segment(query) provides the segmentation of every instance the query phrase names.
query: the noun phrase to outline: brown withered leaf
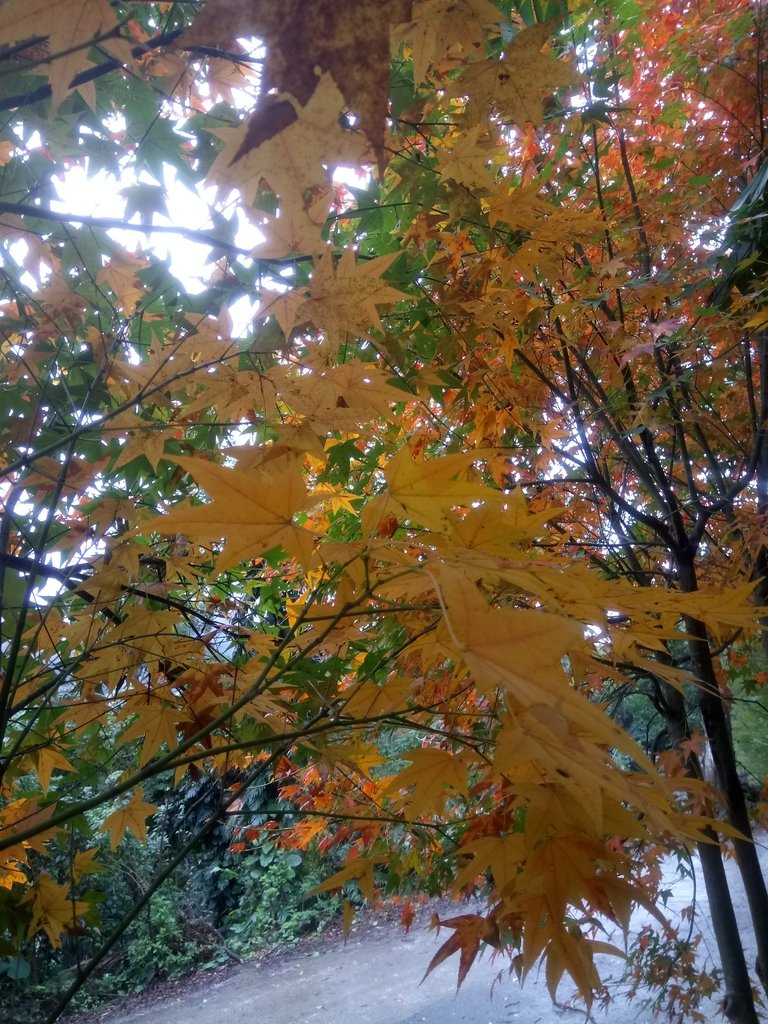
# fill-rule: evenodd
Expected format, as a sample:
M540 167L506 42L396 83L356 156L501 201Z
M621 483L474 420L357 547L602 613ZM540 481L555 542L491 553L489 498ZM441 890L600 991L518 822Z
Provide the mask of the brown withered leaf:
M412 0L312 0L284 0L279 4L269 0L209 0L188 31L179 38L179 47L224 44L238 38L255 36L265 41L267 51L264 72L264 90L274 89L291 94L304 106L314 92L322 73L329 72L341 91L348 107L359 117L361 129L373 146L380 168L385 165L384 140L390 77L390 29L396 24L410 20Z

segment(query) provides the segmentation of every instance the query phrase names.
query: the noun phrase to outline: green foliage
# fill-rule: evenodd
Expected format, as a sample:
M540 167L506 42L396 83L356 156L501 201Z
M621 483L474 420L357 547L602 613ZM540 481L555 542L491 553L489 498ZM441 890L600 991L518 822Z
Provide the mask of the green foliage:
M732 691L731 724L736 752L740 766L753 788L758 787L768 778L768 695L765 691L749 692L737 683Z
M722 971L710 964L705 967L700 966L700 934L682 937L675 931L663 932L653 926L645 926L633 940L630 947L624 981L630 983L629 998L637 997L640 1004L654 1019L675 1022L687 1020L703 1023L707 1020L699 1007L717 993L722 981Z
M190 928L185 926L186 913L182 906L181 893L167 884L158 892L156 897L130 927L125 937L125 952L119 969L108 979L113 990L118 992L144 988L155 980L176 978L190 970L199 963L204 949Z
M325 877L327 866L315 855L280 849L270 839L264 839L244 853L235 855L226 866L214 867L215 873L236 885L237 901L235 907L226 914L222 923L225 934L230 937L233 948L246 955L265 949L295 942L303 933L319 931L340 913L341 903L338 897L324 894L308 897L305 893Z
M317 932L339 915L342 903L336 895L306 895L323 878L332 859L323 861L315 849L301 851L281 849L269 832L247 843L231 844L240 835L237 828L223 821L185 866L172 873L141 913L135 918L95 975L91 988L73 1001L74 1009L87 1010L158 982L230 962L234 955L251 956L261 951L295 943L302 934ZM0 961L0 1000L13 1007L17 1021L38 1021L49 1011L55 993L68 985L76 968L99 950L102 934L115 928L127 909L140 898L177 843L212 807L211 787L203 782L181 787L188 800L180 802L179 792L170 795L143 845L128 833L112 853L107 838L102 836L100 856L108 868L97 877L91 895L99 909L91 928L81 935L65 938L61 950L53 950L44 935L26 941L19 956L10 947ZM57 857L60 872L65 878L67 860L62 850ZM259 789L248 794L253 806L259 806ZM97 826L106 817L101 810L92 815Z

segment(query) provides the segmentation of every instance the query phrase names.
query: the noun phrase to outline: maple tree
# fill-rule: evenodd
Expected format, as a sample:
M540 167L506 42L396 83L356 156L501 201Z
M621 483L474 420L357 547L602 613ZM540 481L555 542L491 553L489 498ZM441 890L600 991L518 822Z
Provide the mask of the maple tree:
M655 913L664 850L698 849L724 968L724 1011L733 1024L757 1022L754 994L725 878L720 840L735 849L758 939L757 979L768 986L768 904L728 721L727 670L765 645L768 374L761 207L765 184L762 67L764 12L740 0L650 4L458 0L266 4L8 0L0 9L3 294L1 452L0 904L4 955L42 932L51 943L93 941L98 923L95 849L103 832L112 848L163 813L143 789L152 780L170 794L192 776L217 780L218 804L159 868L143 896L79 970L51 1016L56 1017L176 866L228 816L236 821L246 790L271 778L291 810L281 842L345 851L345 865L319 888L357 887L372 901L385 891L483 893L488 909L435 922L454 931L425 970L459 952L459 984L483 942L499 949L521 979L544 957L552 997L566 972L589 1004L602 984L593 957L623 951L601 940L599 915L627 929L635 905ZM609 713L625 692L646 694L664 721L670 747L654 758ZM76 173L117 193L120 216L66 208L58 196ZM196 288L161 249L169 236L202 253ZM198 221L169 215L175 193ZM244 327L233 319L243 300L255 304ZM714 763L714 785L704 780L703 750Z

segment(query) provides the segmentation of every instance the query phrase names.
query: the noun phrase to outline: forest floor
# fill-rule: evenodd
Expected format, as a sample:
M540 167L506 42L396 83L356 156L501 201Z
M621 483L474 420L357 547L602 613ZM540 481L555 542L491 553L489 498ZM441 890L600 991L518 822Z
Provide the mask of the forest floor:
M530 976L522 987L508 975L505 963L486 954L476 962L458 993L455 987L458 958L453 956L422 981L428 963L451 931L441 930L439 939L429 927L431 912L425 911L407 934L390 913L370 914L354 927L345 944L339 928L305 940L287 952L275 954L239 966L199 973L176 982L159 986L98 1011L68 1019L68 1024L369 1024L577 1024L591 1020L598 1024L650 1024L653 1015L641 994L629 1002L626 985L608 982L614 999L608 1007L593 1007L591 1019L566 983L561 985L556 1006L550 999L543 974ZM676 880L666 913L674 924L695 895L703 937L700 949L702 963L717 962L714 938L708 926L706 899L698 872L695 878ZM743 892L733 863L727 864L751 964L754 960L754 945ZM622 961L602 958L600 966L606 977L621 978ZM700 1007L707 1021L723 1020L716 1000ZM762 836L761 857L768 870L768 837ZM467 911L460 908L441 906L442 917ZM649 919L638 913L632 929L640 929ZM623 945L619 931L611 940Z

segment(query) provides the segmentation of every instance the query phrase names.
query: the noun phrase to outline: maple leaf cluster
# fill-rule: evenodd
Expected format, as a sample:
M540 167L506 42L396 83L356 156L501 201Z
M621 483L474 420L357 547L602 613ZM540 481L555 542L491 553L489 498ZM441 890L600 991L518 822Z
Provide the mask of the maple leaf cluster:
M17 86L1 89L0 210L5 289L0 308L0 599L2 607L0 714L0 907L10 908L3 938L18 956L39 932L54 946L98 933L97 870L130 834L141 843L157 828L162 805L202 777L217 781L217 807L151 880L146 900L223 819L237 820L249 789L275 784L283 844L345 859L316 891L358 889L374 903L394 878L405 889L480 895L487 909L434 922L453 930L426 971L458 952L460 985L483 943L507 955L511 973L523 980L543 958L552 998L566 973L589 1005L601 983L594 957L623 952L600 937L604 920L626 933L638 904L658 918L658 851L698 849L710 894L723 894L719 835L732 842L755 906L759 970L768 978L768 911L728 718L728 680L764 655L768 503L762 222L761 13L742 0L640 5L647 33L617 4L598 23L589 2L497 5L486 0L323 0L277 4L212 0L190 13L187 5L9 1L0 7L0 61ZM56 190L78 173L123 197L121 218L61 209ZM754 1024L751 981L736 942L726 973L732 1024ZM646 740L621 708L644 700L661 722L668 750ZM713 293L713 252L733 207L731 262ZM202 268L194 286L161 247L174 236ZM81 968L59 1011L99 964L100 952ZM170 216L178 191L200 218ZM718 774L706 784L701 754L708 743ZM232 849L245 849L252 834L236 823Z

